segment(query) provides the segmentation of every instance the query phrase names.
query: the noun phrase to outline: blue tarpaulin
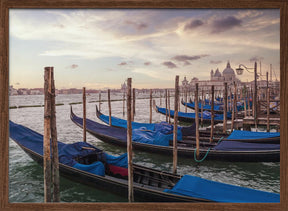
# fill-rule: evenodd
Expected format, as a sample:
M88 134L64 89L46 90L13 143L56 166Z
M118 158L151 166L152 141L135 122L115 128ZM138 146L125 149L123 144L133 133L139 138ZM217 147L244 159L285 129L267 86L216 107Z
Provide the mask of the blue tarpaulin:
M105 169L103 163L99 161L93 163L88 165L78 163L76 158L84 157L91 154L98 154L99 158L102 156L102 161L106 161L106 163L111 164L122 167L127 167L127 155L126 153L122 155L118 156L114 156L103 153L103 151L86 142L78 142L70 144L66 144L58 141L58 146L59 162L66 165L85 171L95 174L105 176ZM9 120L9 134L12 139L19 144L43 156L43 136L40 134L24 126L16 124Z
M132 129L139 129L153 131L158 131L164 134L169 134L173 133L173 130L174 126L166 122L156 123L146 123L132 122ZM122 119L115 117L112 116L111 118L111 122L112 126L120 127L128 129L127 128L127 120ZM109 124L109 116L103 114L99 116L99 119L106 123L107 124ZM182 140L182 133L181 131L182 127L178 126L177 136L177 140Z
M249 151L266 150L280 150L280 144L269 144L253 143L249 143L234 141L222 141L214 147L214 150L225 151Z
M132 139L133 141L143 143L157 145L165 146L169 146L169 140L173 140L173 133L171 134L166 135L158 131L155 131L145 130L145 128L135 129L132 132Z
M247 131L235 130L226 138L229 139L258 139L265 138L280 137L280 133L278 132L259 132Z
M126 120L111 116L111 125L113 126L126 128L127 130L127 120ZM140 129L138 128L143 127L147 128L147 130L154 130L155 126L155 124L153 123L144 123L132 122L132 129ZM109 124L109 116L103 114L99 116L99 119L106 123L107 124Z
M184 175L172 189L166 189L165 192L181 195L211 200L217 202L243 203L280 203L280 194L273 193L261 191L243 187L236 186L228 184L213 181L189 175Z
M178 117L183 117L188 118L195 119L195 113L188 113L182 112L178 112ZM208 113L206 112L204 113L203 111L203 119L206 120L211 120L211 114L209 111ZM214 120L223 120L223 114L214 114ZM158 111L163 114L166 114L166 109L164 108L157 107ZM174 116L174 110L170 110L170 115L173 116ZM231 115L229 114L227 114L227 118L231 118ZM201 118L201 112L199 112L199 118ZM167 108L167 112L169 115L169 111Z

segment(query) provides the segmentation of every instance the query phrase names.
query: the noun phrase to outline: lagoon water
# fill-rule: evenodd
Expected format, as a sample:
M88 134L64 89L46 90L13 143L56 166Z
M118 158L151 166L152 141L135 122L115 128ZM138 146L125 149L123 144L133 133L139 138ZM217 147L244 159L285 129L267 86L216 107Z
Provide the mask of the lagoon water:
M177 172L182 175L189 174L212 180L255 189L277 193L280 193L280 163L255 163L208 161L197 163L192 159L182 158L178 158L178 165ZM39 203L44 201L43 183L43 169L26 154L13 140L9 139L9 200L11 203L18 202L37 202ZM113 194L107 191L98 190L78 183L73 182L61 176L60 181L60 194L61 202L127 202L127 197ZM57 106L56 109L58 140L65 143L73 143L78 141L82 141L82 129L75 125L70 119L70 107L69 103L82 102L82 94L74 94L72 95L56 95L56 103L62 103L65 105ZM21 124L43 134L44 120L44 107L27 107L27 108L9 109L9 118L16 123ZM138 151L134 151L134 155L133 162L149 167L165 171L172 172L172 157L144 152ZM149 122L149 93L138 93L136 101L136 112L135 121L142 122ZM9 102L10 106L37 105L43 105L44 101L44 95L10 96ZM126 148L119 147L104 143L88 133L87 134L87 142L114 155L119 155L126 152ZM100 122L97 118L95 105L98 104L98 94L92 94L87 96L87 118ZM123 118L123 101L112 101L112 115ZM154 122L165 121L165 116L157 113L153 110L152 118ZM82 116L82 104L75 104L72 109L76 115ZM101 112L108 115L108 105L106 101L101 104ZM116 93L111 96L111 100L122 99L122 93ZM102 93L101 99L107 101L107 95ZM160 98L156 98L156 104L160 106ZM162 107L165 106L163 97L162 99ZM171 104L171 109L174 109L172 99ZM181 105L181 112L186 108Z

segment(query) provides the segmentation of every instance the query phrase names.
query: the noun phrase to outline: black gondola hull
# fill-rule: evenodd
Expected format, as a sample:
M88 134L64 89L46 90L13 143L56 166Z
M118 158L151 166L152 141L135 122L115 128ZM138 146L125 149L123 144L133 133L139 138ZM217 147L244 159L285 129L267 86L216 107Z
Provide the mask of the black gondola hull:
M100 189L104 191L108 191L122 196L128 195L128 184L126 179L125 181L118 179L114 179L111 177L107 178L76 169L72 167L59 163L59 169L60 175L75 182L78 182L82 184L87 185L94 188ZM156 191L152 191L148 188L135 184L133 189L134 193L134 197L136 201L151 202L212 202L204 199L197 199L190 197L183 196ZM43 166L43 156L21 145L16 142L30 157L40 165Z

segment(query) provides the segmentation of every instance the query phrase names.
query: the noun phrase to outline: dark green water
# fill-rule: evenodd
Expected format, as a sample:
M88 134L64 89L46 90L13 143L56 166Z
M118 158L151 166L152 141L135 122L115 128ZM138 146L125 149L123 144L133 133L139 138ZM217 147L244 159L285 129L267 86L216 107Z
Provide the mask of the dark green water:
M271 192L280 193L280 163L240 163L209 161L205 161L201 163L197 163L192 159L178 158L177 174L189 174L212 180ZM43 183L43 169L35 162L13 141L9 139L9 202L44 202ZM119 196L106 191L97 190L88 186L82 185L61 177L60 184L60 193L62 202L127 202L126 196ZM62 95L56 97L56 103L64 103L64 106L56 106L57 116L57 120L58 140L68 144L82 140L82 130L71 121L69 116L70 108L69 103L81 101L82 95ZM29 107L31 108L11 109L9 114L11 120L17 123L22 124L42 134L43 134L43 107ZM138 164L153 168L170 172L172 171L172 157L143 152L139 151L135 151L133 161ZM111 154L116 155L126 152L126 148L122 148L104 143L87 133L87 141ZM149 122L149 99L143 100L144 99L136 101L136 114L135 121L142 122ZM43 96L14 96L10 98L10 106L17 105L35 105L43 103ZM112 115L122 117L122 102L116 101L112 103ZM98 121L95 112L95 103L87 103L87 118ZM153 122L159 122L164 120L165 116L153 112ZM82 104L77 105L73 105L74 112L80 116L82 115ZM102 112L108 115L108 108L107 103L102 103ZM98 100L98 95L87 96L87 102L95 100ZM122 94L113 98L121 98ZM159 98L155 102L159 104ZM102 93L102 100L105 96ZM182 111L185 109L181 107Z

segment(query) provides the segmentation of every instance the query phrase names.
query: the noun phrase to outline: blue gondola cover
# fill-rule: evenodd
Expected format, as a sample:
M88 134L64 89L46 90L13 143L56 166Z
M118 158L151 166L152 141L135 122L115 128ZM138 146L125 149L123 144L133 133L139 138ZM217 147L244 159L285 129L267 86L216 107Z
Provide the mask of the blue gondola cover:
M228 184L213 181L189 175L184 175L172 189L166 189L165 192L181 195L211 200L218 202L243 203L280 203L280 196L279 194L261 191L248 188L236 186Z
M253 143L249 143L234 141L222 141L213 148L214 150L225 151L248 151L267 150L279 150L280 148L280 144L269 144Z
M247 131L235 130L226 138L229 139L260 139L265 138L280 137L280 133L278 132L259 132Z

